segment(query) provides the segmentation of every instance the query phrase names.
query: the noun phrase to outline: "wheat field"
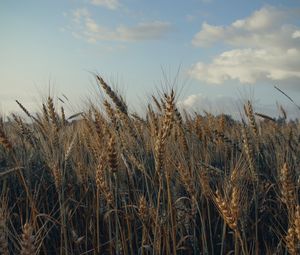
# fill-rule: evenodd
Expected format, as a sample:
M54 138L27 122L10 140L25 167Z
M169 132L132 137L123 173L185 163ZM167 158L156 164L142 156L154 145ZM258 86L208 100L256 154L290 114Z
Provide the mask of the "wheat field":
M92 104L85 111L66 118L63 107L57 107L52 96L42 103L39 113L30 113L20 101L16 102L31 121L25 121L23 117L12 114L7 120L1 119L0 132L0 254L70 254L225 254L300 254L300 208L299 204L300 142L300 123L288 120L283 108L281 118L276 119L254 111L250 100L244 106L244 120L238 121L225 114L215 116L209 113L202 115L178 110L176 103L176 91L171 90L161 94L160 98L153 96L144 117L130 112L122 96L117 93L99 76L95 77L106 96L100 107Z

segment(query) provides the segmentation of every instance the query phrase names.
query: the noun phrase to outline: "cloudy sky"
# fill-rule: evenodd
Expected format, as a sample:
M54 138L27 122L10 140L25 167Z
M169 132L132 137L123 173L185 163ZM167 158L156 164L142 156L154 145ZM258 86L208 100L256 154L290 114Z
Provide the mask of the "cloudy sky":
M283 105L291 116L300 117L299 111L281 94L273 86L279 87L300 104L300 2L295 0L274 1L218 0L84 0L23 1L11 0L3 0L0 4L0 110L3 115L18 110L15 99L19 100L28 108L33 110L37 109L39 101L50 93L56 97L66 95L70 101L69 111L76 111L87 98L96 96L96 84L92 74L99 73L110 83L122 92L132 109L137 110L147 103L151 94L175 83L179 96L178 100L180 105L189 109L200 111L207 110L216 113L223 111L237 114L242 101L248 99L252 100L257 111L278 116L278 105Z

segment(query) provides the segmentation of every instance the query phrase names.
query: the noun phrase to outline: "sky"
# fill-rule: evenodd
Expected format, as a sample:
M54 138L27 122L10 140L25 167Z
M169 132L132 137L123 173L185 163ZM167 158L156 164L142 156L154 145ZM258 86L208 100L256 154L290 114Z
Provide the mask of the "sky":
M133 111L142 111L150 100L152 94L157 95L173 85L177 91L177 101L179 106L191 111L209 111L215 114L223 112L238 115L244 100L250 99L253 103L255 111L277 117L279 113L278 109L281 104L291 117L300 117L300 111L284 95L274 88L275 85L293 98L296 103L300 102L300 0L275 1L217 0L73 0L32 1L1 0L0 6L0 112L5 115L20 111L15 101L19 99L30 111L37 111L40 107L41 101L49 95L55 96L58 108L63 104L69 114L77 113L88 99L96 100L101 99L94 76L95 73L99 74L113 87L120 91ZM63 103L57 99L66 96L69 100Z

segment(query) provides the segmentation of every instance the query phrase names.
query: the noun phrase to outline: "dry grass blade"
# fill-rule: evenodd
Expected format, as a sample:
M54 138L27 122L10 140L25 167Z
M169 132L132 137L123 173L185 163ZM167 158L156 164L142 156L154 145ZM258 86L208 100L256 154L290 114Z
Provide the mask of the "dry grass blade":
M74 114L70 116L69 116L67 120L71 120L77 117L82 115L83 113L84 112L81 112Z
M300 111L300 106L296 104L294 100L288 95L286 93L276 86L273 87L289 99Z
M19 168L14 168L3 171L0 172L0 178L4 177L10 174L20 170L25 169L22 167L17 167Z

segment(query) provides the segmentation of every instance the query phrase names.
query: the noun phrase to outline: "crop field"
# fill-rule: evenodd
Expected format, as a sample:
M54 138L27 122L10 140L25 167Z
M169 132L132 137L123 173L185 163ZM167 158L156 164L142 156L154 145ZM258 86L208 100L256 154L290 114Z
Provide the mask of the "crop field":
M215 116L209 113L190 113L178 109L176 91L170 90L153 97L144 116L130 112L123 98L101 77L96 75L96 80L105 97L101 103L87 106L87 110L66 118L64 111L51 96L42 103L38 113L30 113L21 102L17 101L24 114L1 119L0 130L0 254L62 254L125 254L244 254L290 254L295 255L300 253L300 206L299 202L300 172L300 124L287 118L285 110L281 109L280 117L274 118L255 111L250 100L244 104L243 120L238 121L225 114Z

